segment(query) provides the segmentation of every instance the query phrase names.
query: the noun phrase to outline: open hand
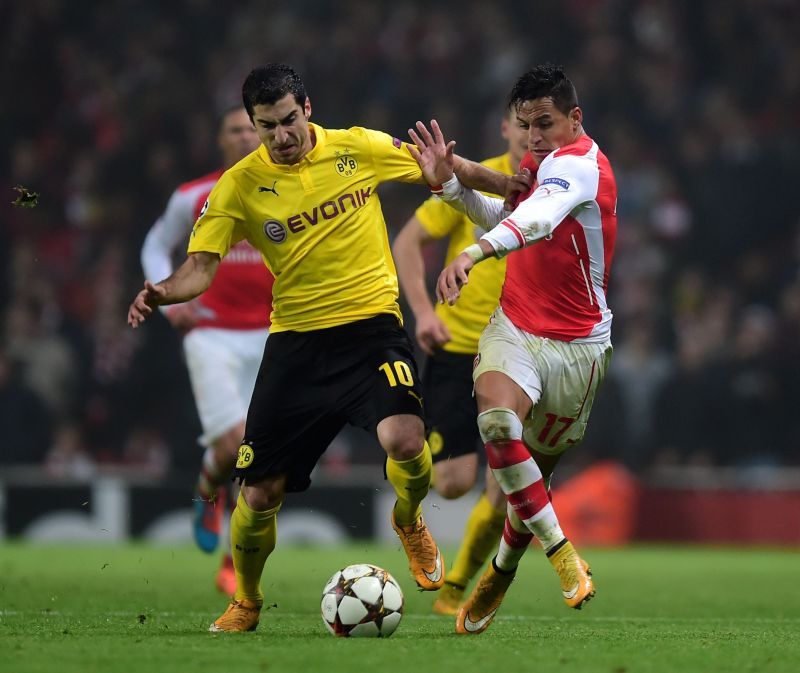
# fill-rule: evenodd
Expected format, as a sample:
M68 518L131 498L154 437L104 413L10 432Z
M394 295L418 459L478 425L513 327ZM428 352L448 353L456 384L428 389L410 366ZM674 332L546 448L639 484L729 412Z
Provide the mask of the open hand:
M441 303L447 302L451 307L460 296L460 288L468 282L468 273L474 265L473 259L465 253L460 253L449 265L444 268L439 277L436 286L436 292L437 300Z
M533 182L533 176L531 172L528 168L523 168L521 171L509 177L506 183L506 189L504 197L504 206L506 210L511 211L515 210L521 198L529 192Z
M435 350L450 341L452 337L446 326L431 308L429 312L419 316L416 321L415 330L415 336L420 347L427 355L431 355Z
M408 130L409 135L415 145L409 145L409 149L413 157L419 164L425 179L430 185L441 185L452 178L454 165L453 150L455 146L455 141L446 142L437 121L430 120L432 135L423 122L417 120L416 125L419 134L412 129Z
M155 308L160 304L160 300L166 296L166 291L163 286L155 284L147 280L144 282L144 289L139 292L129 308L127 321L130 326L135 329L150 316Z

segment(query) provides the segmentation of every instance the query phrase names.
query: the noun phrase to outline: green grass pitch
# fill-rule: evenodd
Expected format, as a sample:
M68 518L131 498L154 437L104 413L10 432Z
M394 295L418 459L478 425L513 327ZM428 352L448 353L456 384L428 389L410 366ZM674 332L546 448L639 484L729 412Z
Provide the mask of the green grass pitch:
M255 634L209 634L206 627L224 609L226 601L211 586L217 560L185 546L174 549L136 545L103 547L36 546L14 543L0 546L0 672L109 672L332 672L380 673L569 671L609 673L723 671L800 671L800 554L796 551L645 547L616 550L583 550L593 567L598 594L581 612L564 607L555 577L541 553L530 551L494 624L485 634L473 638L454 635L452 619L431 614L432 595L415 591L401 549L362 543L339 548L279 547L270 559L263 582L268 606ZM326 580L336 569L360 561L384 566L400 581L406 596L405 616L394 636L383 640L337 639L326 633L319 614L320 592Z

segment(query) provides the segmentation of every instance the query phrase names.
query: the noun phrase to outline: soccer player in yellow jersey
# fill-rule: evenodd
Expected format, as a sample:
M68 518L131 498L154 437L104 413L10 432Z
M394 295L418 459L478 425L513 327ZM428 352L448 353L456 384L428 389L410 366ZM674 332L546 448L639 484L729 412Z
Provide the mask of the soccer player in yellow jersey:
M300 77L286 64L269 64L251 71L243 86L243 101L263 145L223 174L207 199L190 237L187 261L165 280L155 284L147 281L129 308L128 323L135 328L159 305L187 301L207 289L221 260L235 243L246 238L262 255L275 278L271 327L248 413L234 474L243 482L239 500L231 518L231 543L237 582L236 593L226 612L211 625L210 631L250 631L256 629L263 600L260 579L267 558L275 546L277 513L287 492L306 490L316 462L345 422L372 430L387 453L386 474L397 495L391 521L404 547L414 579L424 590L437 590L445 581L442 557L421 516L420 503L430 489L431 457L424 435L422 396L410 341L401 325L396 274L376 188L388 180L424 183L419 166L404 143L385 134L362 128L332 130L310 123L311 105ZM470 186L504 193L504 181L476 184ZM470 171L470 162L462 162L461 171Z
M452 306L441 304L433 305L425 283L423 248L438 239L449 237L445 265L469 245L476 243L482 232L463 214L450 207L439 198L431 197L418 208L394 240L393 249L399 279L405 298L415 317L417 343L428 356L423 373L429 445L433 455L434 487L443 498L454 499L466 494L475 485L478 468L478 449L482 447L476 423L477 407L473 394L472 369L481 333L497 306L505 273L505 259L490 260L474 269L482 277L464 287L460 302ZM486 489L471 512L460 549L433 606L434 612L456 615L466 587L499 542L506 516L506 498L491 473L487 470ZM501 134L508 144L507 153L482 161L483 165L509 175L515 174L527 148L527 131L517 123L515 109L510 107L501 122Z

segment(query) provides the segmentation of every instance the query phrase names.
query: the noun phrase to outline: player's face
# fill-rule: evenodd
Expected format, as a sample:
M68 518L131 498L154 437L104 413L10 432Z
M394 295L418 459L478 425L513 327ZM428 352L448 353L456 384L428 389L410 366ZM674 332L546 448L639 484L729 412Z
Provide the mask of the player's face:
M550 97L544 97L524 102L517 108L517 118L521 127L525 129L528 135L528 148L536 162L540 163L548 154L554 150L574 142L582 132L582 112L579 107L575 107L566 115L557 108Z
M261 143L266 147L273 161L280 164L295 164L311 150L312 144L308 122L311 112L310 102L307 97L304 106L300 106L290 93L275 103L255 105L253 111L253 121Z
M501 127L501 136L508 141L508 150L511 157L512 165L517 168L528 148L528 129L518 121L515 110L513 108L503 120Z
M219 146L227 166L232 165L255 150L259 144L259 138L253 125L246 111L243 107L241 109L233 110L224 116L218 139Z

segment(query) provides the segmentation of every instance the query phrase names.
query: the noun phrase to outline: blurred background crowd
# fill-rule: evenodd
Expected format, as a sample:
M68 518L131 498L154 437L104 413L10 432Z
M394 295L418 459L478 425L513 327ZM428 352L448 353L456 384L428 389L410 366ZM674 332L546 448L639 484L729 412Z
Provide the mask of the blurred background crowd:
M565 0L559 3L484 2L475 0L373 2L369 0L222 3L209 0L71 2L64 0L0 3L1 111L0 138L0 465L44 464L52 474L89 475L101 465L132 465L156 475L199 465L198 425L177 336L161 317L135 332L125 326L126 309L142 282L139 253L143 238L177 185L216 169L216 113L238 99L241 83L251 68L267 61L286 61L305 78L315 121L331 128L365 125L402 138L415 120L436 117L463 155L478 160L504 151L498 130L507 93L517 76L536 62L561 62L577 87L587 130L611 159L619 186L619 235L610 291L615 352L609 379L598 396L582 456L617 458L640 475L663 466L716 465L775 467L800 464L800 390L800 223L794 193L800 181L800 5L796 0ZM392 237L426 195L422 188L388 185L380 192ZM329 453L330 469L383 458L360 434L341 438ZM13 207L18 184L41 194L36 208ZM441 248L427 260L431 282L441 269Z

